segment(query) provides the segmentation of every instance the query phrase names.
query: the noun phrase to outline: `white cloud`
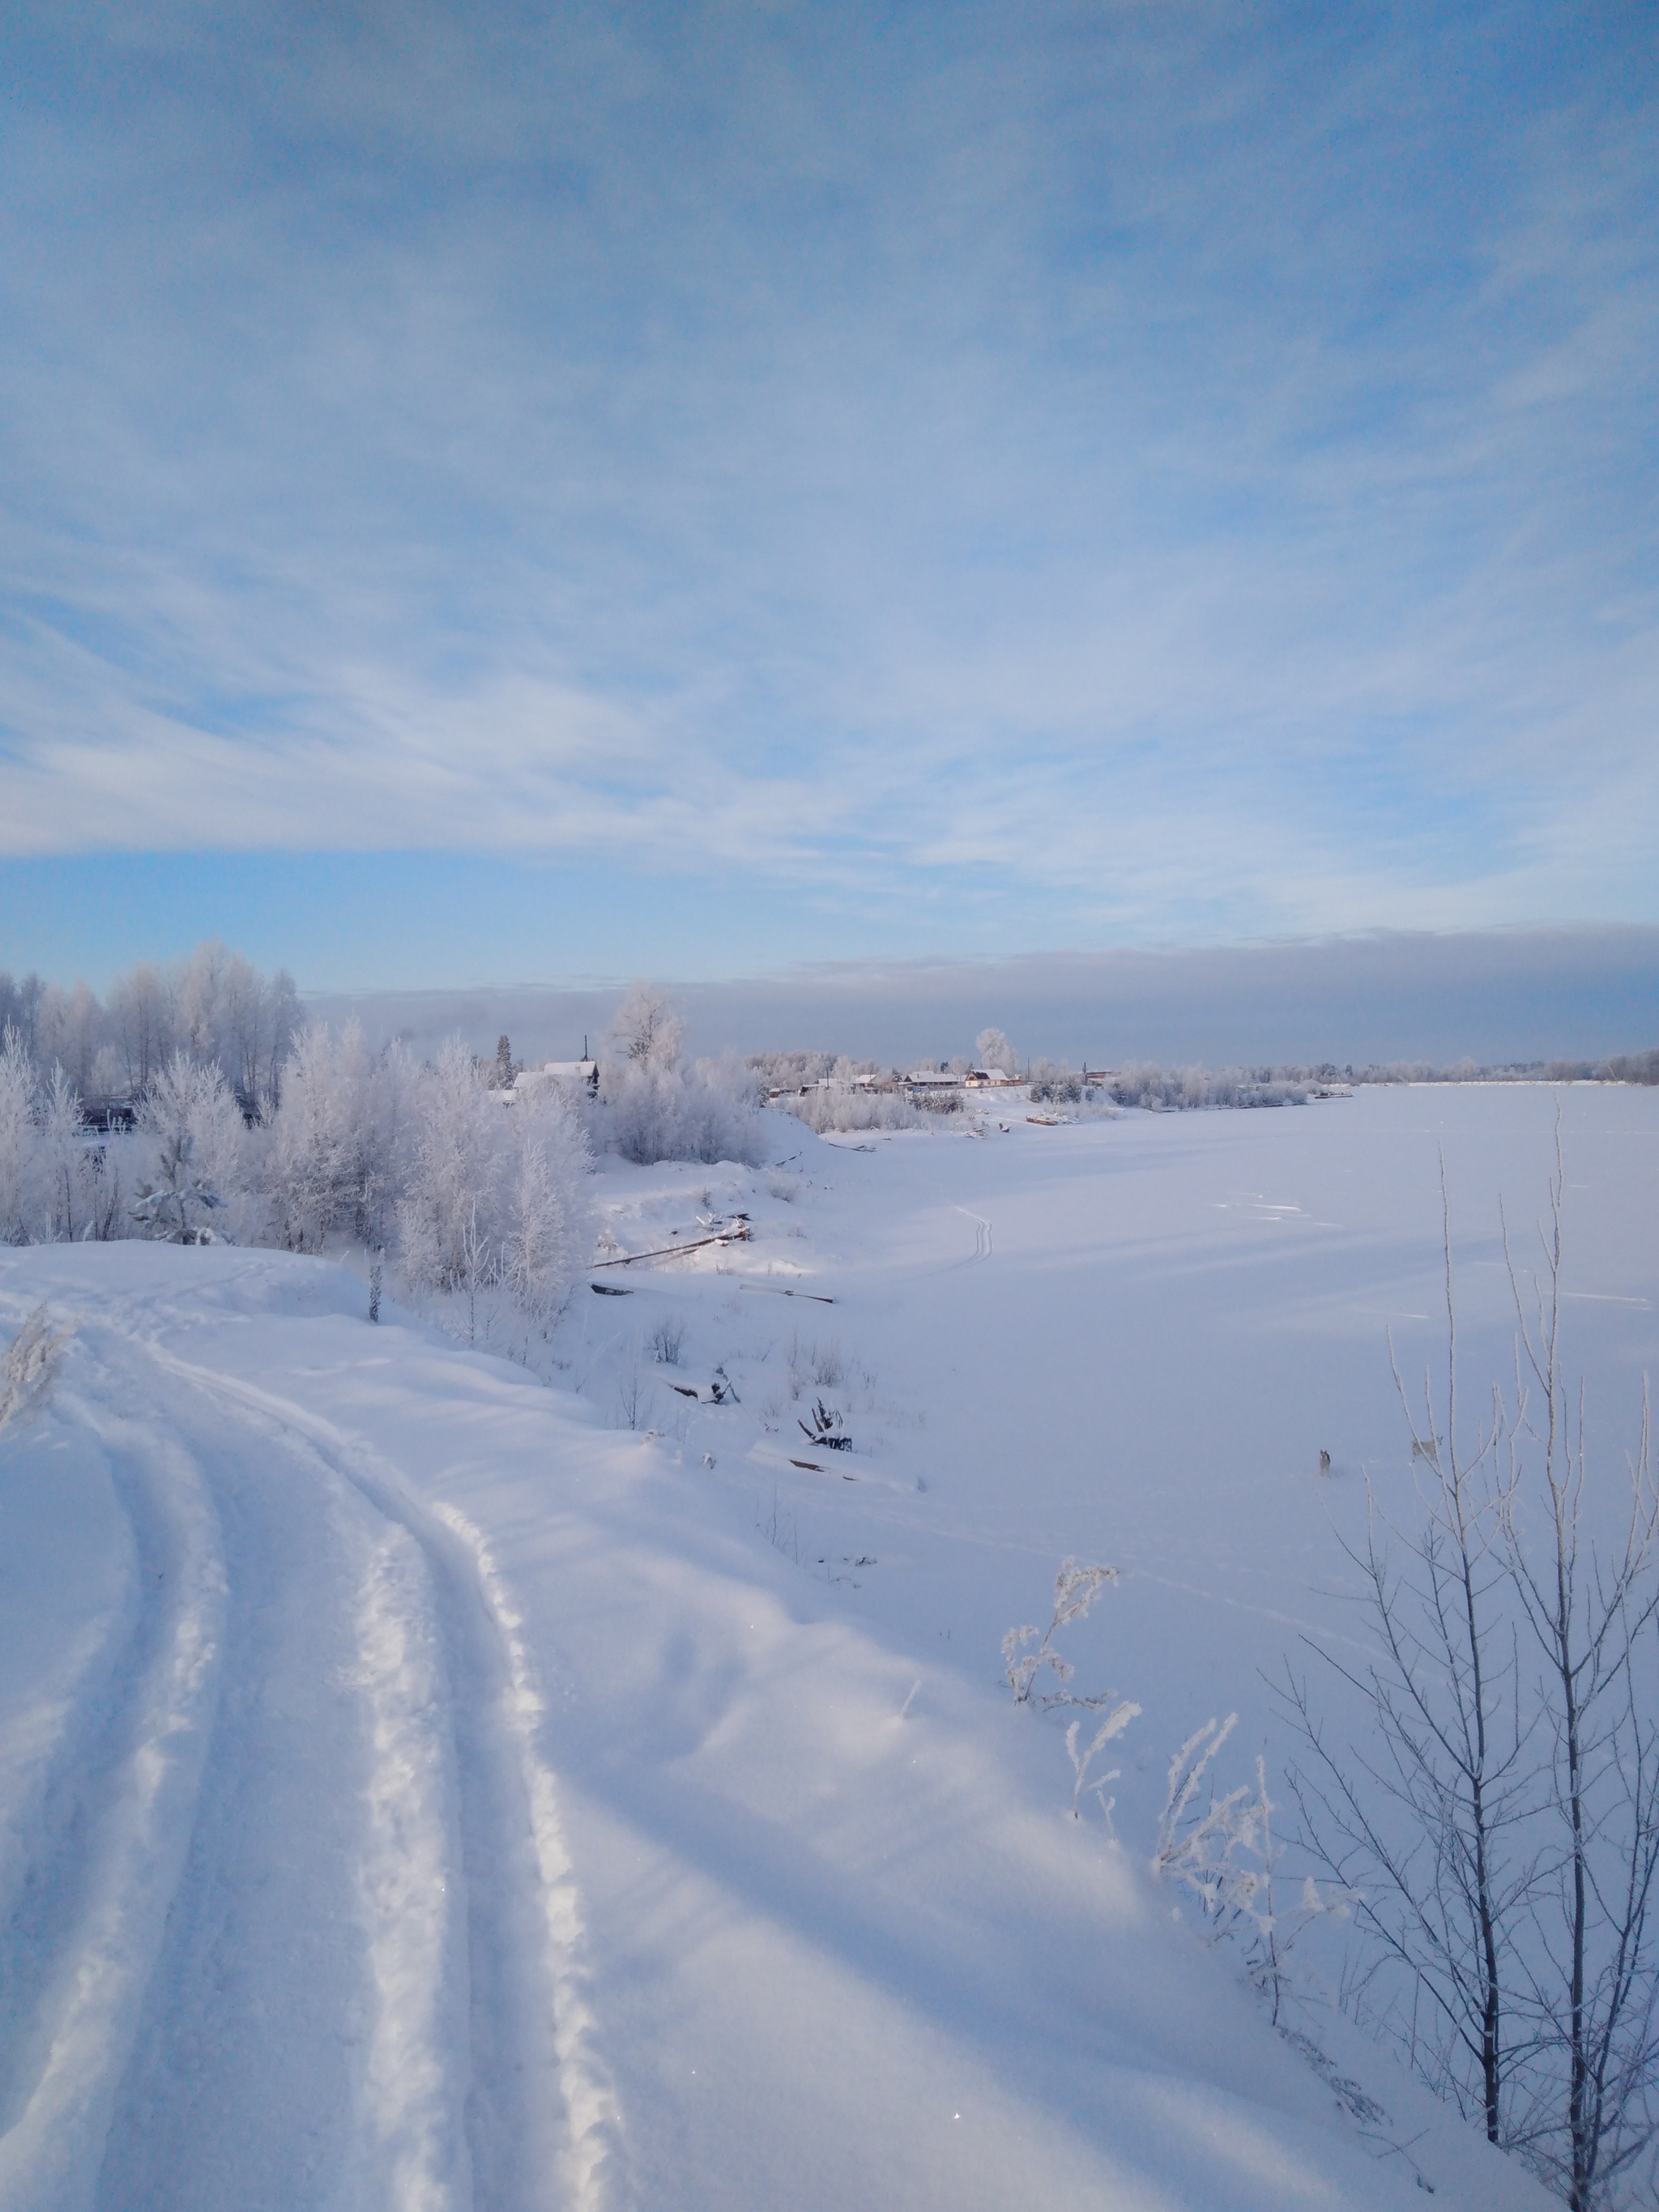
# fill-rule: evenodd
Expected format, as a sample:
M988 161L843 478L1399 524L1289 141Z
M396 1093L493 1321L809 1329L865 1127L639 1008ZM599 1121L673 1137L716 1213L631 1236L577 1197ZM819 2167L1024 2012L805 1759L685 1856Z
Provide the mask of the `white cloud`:
M1652 585L1655 112L1622 92L1616 47L1551 94L1480 56L1521 18L1232 38L1208 9L1177 5L1078 23L1060 8L781 14L420 9L313 32L258 12L127 18L113 64L100 16L70 26L103 91L24 112L9 170L3 411L13 426L0 694L0 850L425 847L606 853L640 868L728 869L901 901L987 880L1048 913L1050 938L1087 926L1148 935L1654 913L1656 602Z

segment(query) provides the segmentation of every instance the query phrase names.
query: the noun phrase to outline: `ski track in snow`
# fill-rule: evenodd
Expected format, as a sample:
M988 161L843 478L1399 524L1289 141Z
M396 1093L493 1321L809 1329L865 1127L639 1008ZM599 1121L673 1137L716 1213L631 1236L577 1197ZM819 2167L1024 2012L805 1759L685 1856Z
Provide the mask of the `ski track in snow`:
M69 1701L36 1790L40 1881L0 1938L7 2048L0 2059L0 2212L203 2212L312 2203L344 2212L617 2212L627 2203L619 2112L598 2046L582 1966L582 1915L551 1773L537 1747L544 1707L520 1620L482 1535L455 1508L418 1506L386 1461L297 1405L188 1362L125 1328L82 1324L94 1389L60 1394L64 1414L97 1437L130 1520L142 1595L82 1670L107 1693ZM166 1406L168 1434L110 1407ZM52 1792L52 1771L92 1778Z
M994 1251L993 1229L990 1221L957 1203L953 1208L975 1224L975 1248L971 1261L982 1261L991 1257ZM970 1261L957 1264L971 1264Z

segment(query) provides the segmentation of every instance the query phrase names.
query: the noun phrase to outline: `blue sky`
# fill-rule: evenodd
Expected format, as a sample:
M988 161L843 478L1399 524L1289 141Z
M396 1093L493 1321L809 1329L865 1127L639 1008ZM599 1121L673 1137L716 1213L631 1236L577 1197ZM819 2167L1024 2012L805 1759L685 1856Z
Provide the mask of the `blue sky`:
M1659 15L1646 8L969 4L319 8L64 4L9 16L0 76L0 964L90 976L219 933L316 988L752 973L790 963L1659 919Z

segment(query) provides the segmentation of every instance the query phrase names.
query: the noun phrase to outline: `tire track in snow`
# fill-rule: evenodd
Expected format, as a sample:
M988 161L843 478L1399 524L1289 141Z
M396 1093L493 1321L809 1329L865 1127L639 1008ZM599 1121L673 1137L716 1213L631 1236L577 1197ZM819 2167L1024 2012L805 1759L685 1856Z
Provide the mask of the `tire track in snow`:
M356 1610L360 1662L355 1683L368 1704L373 1759L365 1790L367 1830L359 1875L376 2004L367 2056L364 2115L374 2140L357 2153L372 2169L372 2198L415 2212L447 2212L471 2196L459 2085L448 2078L446 2026L454 1975L454 1892L459 1887L453 1783L440 1717L448 1699L431 1580L424 1556L404 1529L387 1522L373 1542Z
M434 1598L434 1632L447 1644L454 1707L472 1723L454 1744L461 1777L461 1851L470 1933L473 2082L467 2123L475 2202L510 2212L558 2204L572 2212L618 2212L627 2201L620 2110L599 2048L584 1966L582 1910L559 1814L556 1783L536 1742L545 1709L519 1615L481 1533L454 1507L422 1508L383 1456L292 1401L144 1343L155 1363L204 1393L278 1431L385 1519L388 1541L413 1547ZM378 1906L369 1948L384 2001L369 2061L372 2125L393 2152L394 2202L413 2212L447 2212L441 2160L423 2155L442 2136L431 2120L398 2106L416 2082L434 2083L443 2074L432 2030L414 2030L409 2015L431 2014L441 1932L409 1921L404 1795L434 1755L399 1740L426 1708L396 1649L412 1617L384 1577L367 1589L363 1631L367 1672L383 1685L374 1706L378 1763L370 1802L377 1821L365 1878ZM554 2082L565 2124L549 2142L538 2087Z
M466 1544L503 1645L507 1664L507 1710L518 1745L532 1826L545 1925L546 1971L552 1997L556 2046L568 2124L563 2161L568 2202L582 2212L598 2212L619 2202L619 2191L611 2185L622 2169L620 2110L607 2072L598 2057L594 2021L580 1961L584 1930L580 1898L564 1835L555 1778L537 1750L536 1739L546 1707L529 1650L520 1632L523 1626L483 1535L457 1508L441 1503L434 1514Z
M33 1925L7 1931L27 1955L5 1958L9 1979L35 1980L29 2023L18 2035L0 2149L0 2206L6 2212L80 2212L92 2200L112 2113L187 1851L195 1804L218 1698L228 1588L218 1521L199 1468L180 1446L64 1392L61 1409L89 1426L105 1448L133 1531L139 1572L154 1601L142 1610L130 1652L129 1689L110 1716L91 1778L102 1787L102 1806L70 1820L35 1870L42 1895Z

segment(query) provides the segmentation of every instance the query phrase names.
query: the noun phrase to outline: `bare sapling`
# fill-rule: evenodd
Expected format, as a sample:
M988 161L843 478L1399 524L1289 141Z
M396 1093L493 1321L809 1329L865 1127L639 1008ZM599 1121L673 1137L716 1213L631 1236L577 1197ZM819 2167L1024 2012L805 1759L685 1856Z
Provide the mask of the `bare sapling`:
M1584 1527L1590 1485L1583 1385L1571 1392L1562 1374L1564 1163L1559 1115L1549 1215L1540 1229L1540 1265L1522 1275L1504 1223L1504 1251L1517 1321L1516 1418L1507 1439L1511 1465L1504 1498L1510 1577L1539 1671L1540 1778L1546 1833L1528 1907L1538 1940L1522 1956L1522 2000L1529 2031L1551 2063L1521 2071L1510 2118L1511 2138L1561 2188L1573 2212L1588 2212L1648 2151L1655 2138L1654 2095L1659 2088L1659 1932L1648 1921L1659 1868L1659 1729L1651 1689L1659 1644L1659 1502L1645 1381L1638 1449L1626 1462L1627 1490L1613 1537L1598 1541Z
M685 1338L685 1322L678 1316L666 1318L657 1325L649 1340L649 1347L657 1364L679 1367Z
M1659 1726L1650 1688L1659 1653L1659 1506L1645 1385L1638 1445L1617 1479L1591 1465L1583 1389L1569 1388L1562 1363L1565 1177L1558 1121L1556 1159L1537 1265L1524 1272L1503 1234L1516 1324L1512 1390L1495 1389L1474 1424L1459 1406L1456 1301L1443 1165L1442 1179L1446 1356L1440 1390L1425 1386L1420 1414L1399 1385L1411 1443L1412 1491L1390 1514L1373 1492L1364 1542L1352 1546L1373 1655L1358 1662L1321 1649L1318 1664L1354 1701L1340 1727L1317 1711L1305 1680L1288 1675L1285 1697L1303 1747L1293 1780L1304 1848L1338 1881L1364 1896L1355 1916L1369 1959L1346 1985L1352 2008L1393 2040L1420 2075L1583 2212L1618 2204L1659 2141L1659 1931L1650 1913L1659 1869Z
M1501 1928L1525 1910L1531 1875L1522 1831L1533 1798L1513 1638L1506 1633L1504 1478L1499 1457L1506 1418L1496 1393L1471 1432L1460 1409L1457 1320L1449 1195L1443 1159L1441 1178L1445 1358L1441 1395L1425 1375L1419 1417L1389 1345L1390 1364L1411 1444L1413 1514L1396 1527L1371 1492L1363 1545L1344 1547L1361 1577L1364 1607L1381 1647L1378 1658L1357 1667L1322 1650L1320 1660L1355 1692L1372 1725L1352 1740L1334 1738L1310 1705L1305 1682L1287 1674L1286 1698L1305 1756L1291 1778L1305 1838L1337 1881L1363 1897L1360 1920L1383 1954L1406 1971L1410 2007L1401 2011L1389 1974L1364 1985L1359 2008L1395 2040L1433 2088L1480 2120L1491 2142L1503 2141L1503 2095L1510 2064Z

